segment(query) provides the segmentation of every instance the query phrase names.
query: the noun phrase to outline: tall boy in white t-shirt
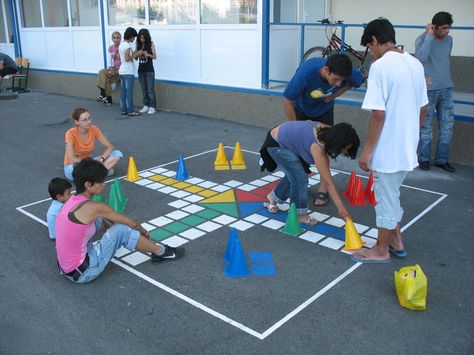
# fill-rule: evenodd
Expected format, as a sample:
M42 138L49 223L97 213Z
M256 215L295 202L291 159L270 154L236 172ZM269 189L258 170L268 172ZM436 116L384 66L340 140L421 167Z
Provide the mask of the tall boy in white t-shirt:
M396 257L407 256L400 232L400 223L403 213L400 203L400 187L408 173L418 166L417 151L420 125L424 117L428 101L423 66L415 57L396 48L395 31L391 23L386 19L380 18L370 22L364 30L360 44L368 47L376 60L370 68L367 91L361 108L371 111L368 136L359 160L360 167L366 171L372 170L377 178L374 187L377 204L375 208L378 231L378 244L371 249L353 255L352 260L363 263L386 263L391 261L390 254Z

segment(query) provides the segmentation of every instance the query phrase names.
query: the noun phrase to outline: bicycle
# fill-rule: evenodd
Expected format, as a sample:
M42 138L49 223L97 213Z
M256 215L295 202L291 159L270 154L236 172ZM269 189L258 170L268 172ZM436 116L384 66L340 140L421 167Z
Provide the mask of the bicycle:
M325 58L338 53L341 53L342 39L337 34L337 26L326 26L325 31L326 37L328 41L327 47L317 46L311 48L304 53L303 61L313 58L319 57L320 58ZM353 63L353 66L361 71L366 79L367 78L371 64L375 61L367 47L364 52L360 52L354 49L351 45L344 42L343 47L345 55L346 53ZM344 24L341 20L334 22L330 22L328 18L317 21L323 24L328 24L333 25ZM397 45L399 49L403 50L404 46L402 45Z

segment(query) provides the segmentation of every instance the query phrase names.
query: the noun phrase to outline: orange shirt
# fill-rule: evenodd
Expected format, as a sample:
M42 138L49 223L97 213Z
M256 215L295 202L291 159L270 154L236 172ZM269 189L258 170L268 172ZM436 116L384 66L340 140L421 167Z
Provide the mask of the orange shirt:
M95 139L102 136L102 132L99 128L93 125L89 129L86 141L83 141L80 136L77 127L71 128L66 132L65 137L65 144L73 144L74 152L75 156L82 160L83 159L91 156L95 148ZM63 161L65 165L72 163L66 153Z

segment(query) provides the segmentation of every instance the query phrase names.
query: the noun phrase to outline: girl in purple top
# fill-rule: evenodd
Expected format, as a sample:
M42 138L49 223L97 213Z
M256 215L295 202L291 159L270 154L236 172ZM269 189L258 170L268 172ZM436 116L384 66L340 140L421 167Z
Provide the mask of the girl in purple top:
M352 126L346 123L340 123L332 127L308 120L309 121L287 121L272 129L268 132L274 142L267 140L265 146L266 151L273 160L270 165L265 162L265 168L275 169L275 163L285 174L276 187L268 196L268 210L272 213L278 212L277 203L282 203L289 198L291 203L295 203L299 217L299 222L314 225L319 222L308 215L308 177L309 165L315 164L320 175L321 182L326 184L328 192L338 208L338 212L341 218L346 219L349 214L340 197L331 176L329 165L329 158L335 159L338 155L342 154L352 159L356 157L360 142L358 135ZM261 149L262 157L264 153Z

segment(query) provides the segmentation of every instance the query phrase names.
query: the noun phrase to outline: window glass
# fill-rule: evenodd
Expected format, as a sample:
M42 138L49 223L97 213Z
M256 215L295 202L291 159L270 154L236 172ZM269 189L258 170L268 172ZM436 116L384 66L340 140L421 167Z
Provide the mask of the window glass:
M201 0L201 24L252 24L257 22L257 0Z
M109 25L145 25L145 0L124 1L122 0L107 0L108 10L108 17Z
M149 16L150 24L195 24L195 0L150 0L149 5Z
M13 43L13 34L11 25L12 21L11 21L9 9L6 0L3 0L4 4L4 7L6 15L7 31L6 36L7 34L7 43Z
M21 0L20 5L22 24L23 27L42 27L41 17L40 0Z
M0 43L8 43L7 38L5 27L6 21L4 20L6 20L3 15L2 8L2 4L0 4ZM6 11L4 12L8 13L8 10L5 6ZM2 1L4 6L6 5L4 1Z
M69 23L67 9L67 1L61 0L43 0L43 5L44 23L45 27L65 27L69 26Z
M71 8L71 18L72 26L99 26L99 7L98 0L71 0L70 4Z

